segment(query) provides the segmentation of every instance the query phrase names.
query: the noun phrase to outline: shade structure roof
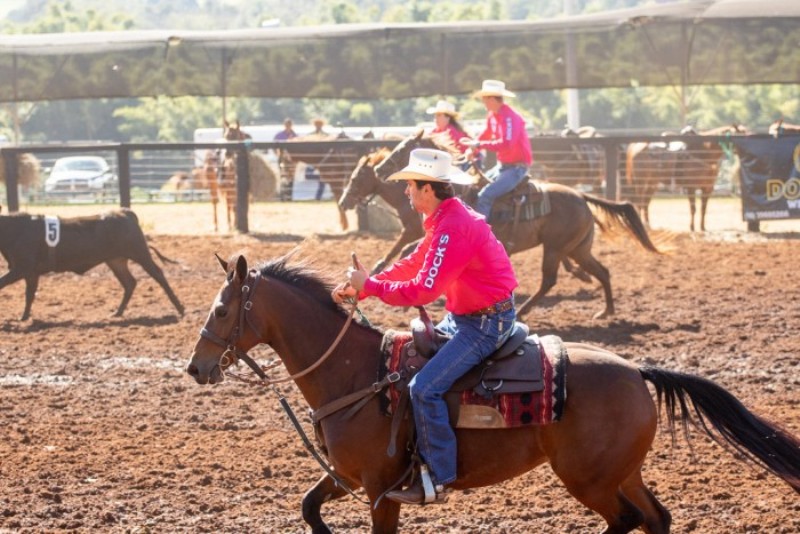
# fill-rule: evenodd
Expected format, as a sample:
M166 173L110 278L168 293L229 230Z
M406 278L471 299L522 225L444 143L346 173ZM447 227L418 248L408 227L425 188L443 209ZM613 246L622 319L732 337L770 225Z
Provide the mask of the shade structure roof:
M409 24L357 24L216 31L161 30L48 34L0 35L0 103L85 98L122 98L152 96L295 97L362 99L388 99L421 96L467 94L479 88L483 79L500 78L514 91L645 86L680 86L718 84L800 84L800 0L699 0L535 21L497 21Z

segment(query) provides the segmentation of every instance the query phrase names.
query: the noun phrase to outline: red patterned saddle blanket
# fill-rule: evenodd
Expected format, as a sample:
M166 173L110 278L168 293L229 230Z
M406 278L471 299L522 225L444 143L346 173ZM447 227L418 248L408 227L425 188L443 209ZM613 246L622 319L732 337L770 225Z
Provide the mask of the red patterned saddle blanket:
M457 428L511 428L529 425L543 425L561 420L566 399L566 371L568 363L568 355L561 339L556 336L539 336L532 335L511 355L500 360L484 362L455 383L447 397L451 423ZM428 361L416 352L410 333L386 331L383 344L383 356L379 379L389 373L397 373L402 377L385 390L384 409L390 415L396 411L401 394L413 376Z

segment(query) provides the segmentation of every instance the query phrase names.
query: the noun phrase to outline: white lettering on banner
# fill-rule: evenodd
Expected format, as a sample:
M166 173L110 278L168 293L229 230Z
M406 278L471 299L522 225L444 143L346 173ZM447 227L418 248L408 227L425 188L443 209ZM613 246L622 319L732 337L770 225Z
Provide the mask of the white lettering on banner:
M791 210L795 210L800 209L800 199L795 199L793 200L787 200L787 207Z
M433 288L435 281L435 279L443 262L446 250L446 246L449 241L449 237L447 234L443 234L439 240L439 246L436 251L431 267L428 271L428 274L422 285L429 289Z
M511 117L507 117L506 120L506 130L505 139L507 140L511 140L512 138L513 126L513 122Z

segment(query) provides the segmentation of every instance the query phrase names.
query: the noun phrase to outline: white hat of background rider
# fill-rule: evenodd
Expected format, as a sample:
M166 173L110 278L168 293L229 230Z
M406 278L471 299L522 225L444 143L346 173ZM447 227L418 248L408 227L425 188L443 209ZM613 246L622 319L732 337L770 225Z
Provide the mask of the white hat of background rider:
M516 94L506 89L504 82L497 80L483 80L481 90L476 92L474 96L480 97L487 96L510 97L516 97Z
M457 117L458 115L454 104L444 100L439 100L434 107L427 108L426 113L431 115L440 114L445 114L453 117Z
M413 150L410 154L408 165L400 171L388 177L386 181L419 180L454 184L467 185L474 183L474 178L452 165L452 156L446 152L438 150L420 148Z

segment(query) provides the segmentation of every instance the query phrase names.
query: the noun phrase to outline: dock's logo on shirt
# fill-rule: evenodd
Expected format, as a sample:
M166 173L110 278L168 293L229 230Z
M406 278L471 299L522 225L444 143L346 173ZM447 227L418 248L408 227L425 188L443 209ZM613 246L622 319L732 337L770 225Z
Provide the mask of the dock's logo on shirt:
M439 245L436 250L432 265L428 271L428 275L422 284L427 288L430 289L434 286L436 276L439 274L440 268L443 262L446 246L449 241L449 234L443 234L439 240Z

